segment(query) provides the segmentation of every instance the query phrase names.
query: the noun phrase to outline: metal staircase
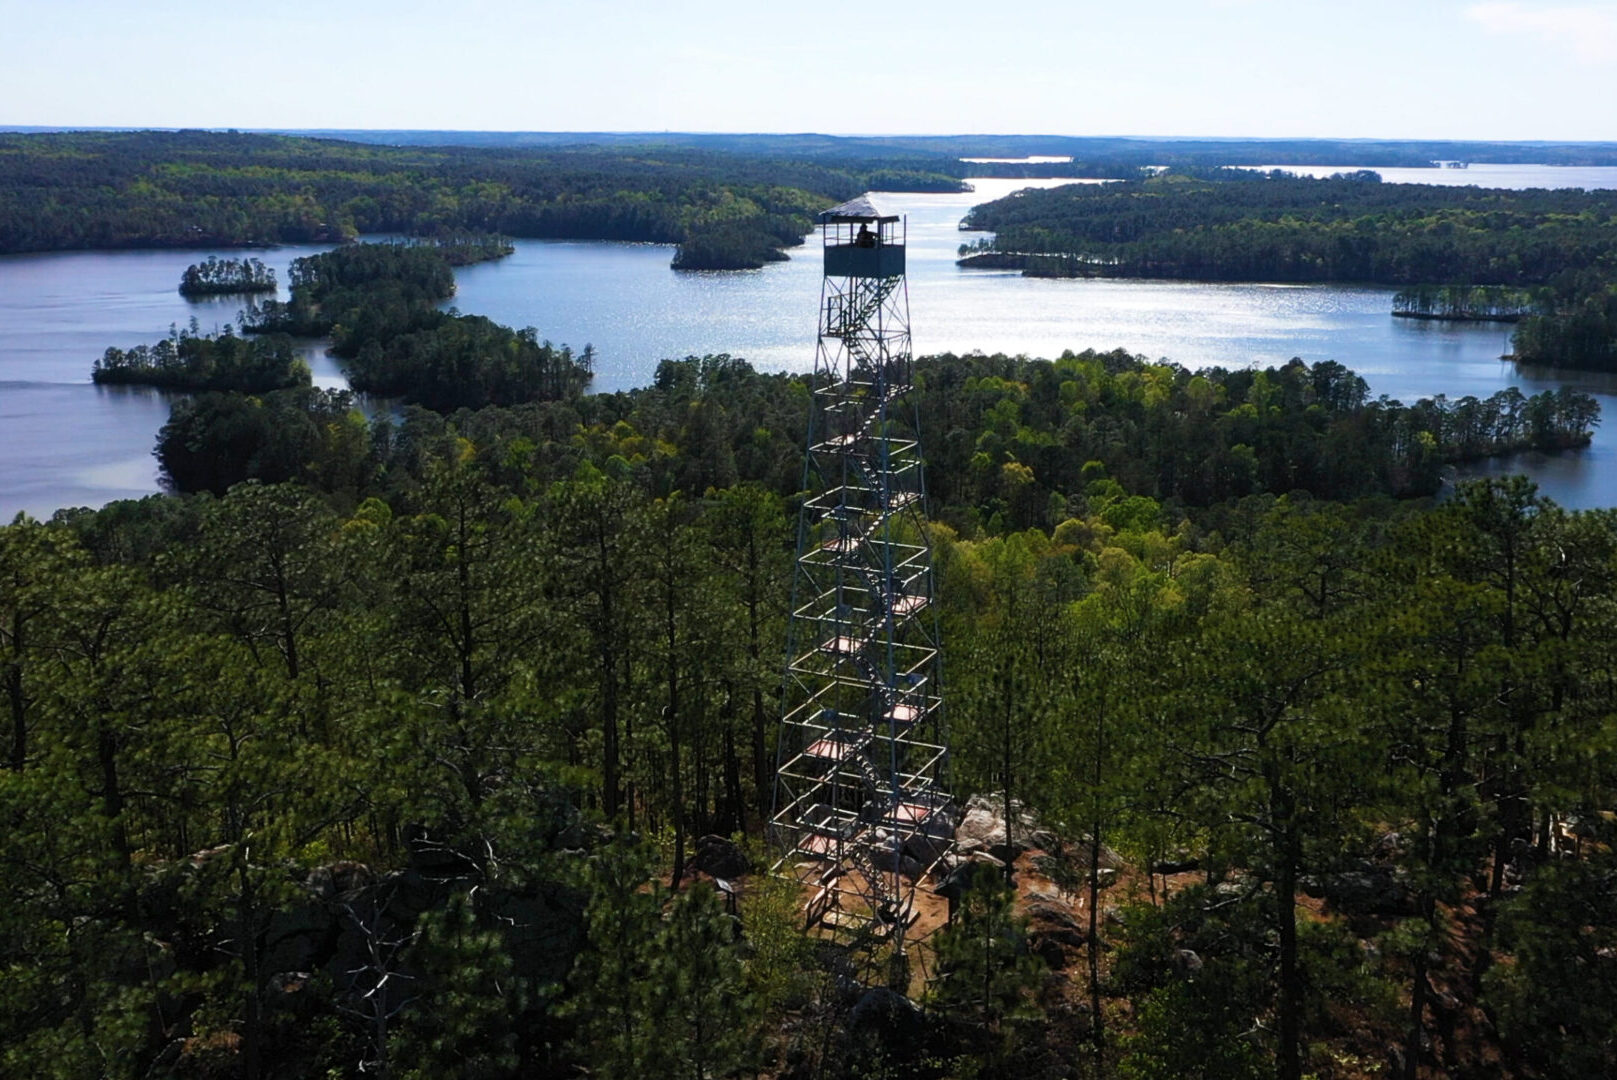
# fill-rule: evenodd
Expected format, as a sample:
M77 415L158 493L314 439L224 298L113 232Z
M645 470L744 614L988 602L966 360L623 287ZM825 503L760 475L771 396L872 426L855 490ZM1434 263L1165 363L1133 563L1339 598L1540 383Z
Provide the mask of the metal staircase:
M806 888L807 923L863 941L892 940L901 952L904 932L914 914L913 890L947 851L938 816L954 814L946 789L947 765L924 484L915 409L909 398L912 370L902 223L857 199L821 216L826 272L822 293L798 548L785 675L772 835L784 852L780 866L797 871Z

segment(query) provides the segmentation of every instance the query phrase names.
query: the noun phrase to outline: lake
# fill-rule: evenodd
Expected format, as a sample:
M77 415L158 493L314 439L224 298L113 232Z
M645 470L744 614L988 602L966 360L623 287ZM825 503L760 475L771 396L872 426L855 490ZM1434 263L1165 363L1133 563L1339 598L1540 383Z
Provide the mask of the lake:
M1369 167L1389 183L1411 183L1447 186L1474 186L1520 190L1535 188L1617 189L1617 166L1556 166L1498 163L1471 163L1465 168ZM1336 173L1357 171L1365 166L1295 165L1241 166L1268 171L1277 168L1304 176L1327 177Z
M973 194L891 194L877 198L908 219L908 291L916 353L977 350L1050 357L1066 350L1122 348L1198 368L1335 359L1363 374L1375 392L1406 400L1437 394L1484 396L1511 384L1528 393L1569 384L1596 394L1617 430L1617 377L1521 371L1501 360L1509 333L1495 324L1449 324L1391 318L1392 289L1028 279L1012 272L956 268L959 220L971 206L1026 186L1047 186L1069 181L978 180ZM194 316L205 331L233 320L242 302L227 297L189 303L175 291L183 268L212 254L240 257L240 251L67 252L0 258L0 521L22 510L45 517L60 506L97 505L158 490L152 443L167 414L167 399L153 390L97 387L88 381L91 365L105 348L153 341ZM532 325L553 342L598 350L596 390L613 391L647 383L661 358L729 351L766 370L804 370L812 365L820 278L818 242L794 250L793 260L746 272L674 273L669 247L605 242L521 241L508 259L459 270L455 307L518 327ZM1617 505L1616 429L1579 454L1511 462L1539 480L1546 493L1572 507ZM320 385L343 385L338 367L311 343L304 352ZM290 260L323 248L287 247L257 254L285 281Z

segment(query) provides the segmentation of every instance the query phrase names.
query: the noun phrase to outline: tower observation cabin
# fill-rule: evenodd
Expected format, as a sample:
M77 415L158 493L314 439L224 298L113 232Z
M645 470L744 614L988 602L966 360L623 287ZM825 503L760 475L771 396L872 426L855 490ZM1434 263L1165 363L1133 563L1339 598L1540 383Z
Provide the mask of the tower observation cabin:
M867 198L863 197L837 207L821 216L826 278L896 278L905 275L905 221L896 215L883 215Z
M945 787L948 764L925 491L916 408L909 396L913 372L905 265L905 221L861 196L820 216L824 263L792 602L789 624L771 835L783 854L778 867L805 885L807 925L865 940L890 940L901 956L904 934L915 918L914 892L952 850L956 812Z

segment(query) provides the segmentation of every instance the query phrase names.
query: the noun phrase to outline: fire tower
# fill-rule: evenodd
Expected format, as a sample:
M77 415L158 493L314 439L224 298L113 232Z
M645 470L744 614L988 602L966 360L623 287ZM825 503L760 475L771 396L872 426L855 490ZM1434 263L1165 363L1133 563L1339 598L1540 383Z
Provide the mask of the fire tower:
M808 925L891 940L901 955L905 930L914 919L914 883L931 872L952 847L955 814L944 787L947 769L931 559L916 410L909 398L912 362L905 266L906 223L861 197L821 214L824 269L797 554L789 628L772 834L785 853L780 866L806 884Z

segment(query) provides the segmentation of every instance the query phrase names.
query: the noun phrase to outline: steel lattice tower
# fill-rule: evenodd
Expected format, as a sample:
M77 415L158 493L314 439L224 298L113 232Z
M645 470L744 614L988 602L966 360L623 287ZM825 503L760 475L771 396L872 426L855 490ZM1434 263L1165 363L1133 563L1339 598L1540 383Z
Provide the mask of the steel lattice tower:
M825 271L821 302L797 556L789 629L772 833L785 852L780 865L808 886L807 923L892 939L901 955L904 931L914 918L914 887L951 849L955 820L944 785L947 766L931 558L916 410L909 398L912 362L905 266L906 225L861 197L821 215Z

